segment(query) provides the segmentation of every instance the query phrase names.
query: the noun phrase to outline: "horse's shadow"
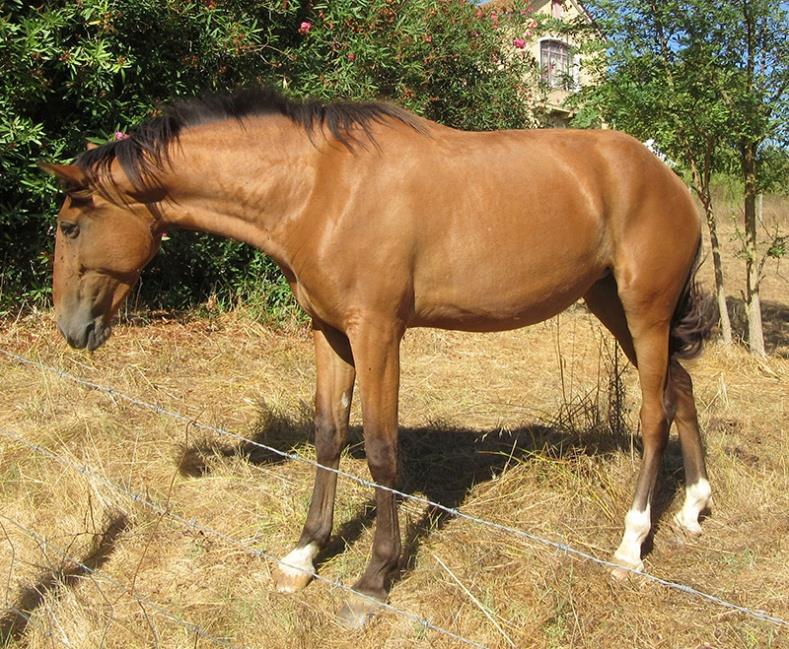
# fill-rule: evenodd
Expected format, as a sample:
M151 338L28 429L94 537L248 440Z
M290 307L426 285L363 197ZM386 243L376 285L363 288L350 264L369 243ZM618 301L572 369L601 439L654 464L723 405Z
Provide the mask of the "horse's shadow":
M59 565L48 568L34 584L22 588L13 606L8 608L0 617L0 646L20 640L25 633L33 612L42 605L47 597L60 598L65 592L64 588L74 588L82 578L88 576L102 567L111 558L120 536L129 525L129 521L125 514L118 512L111 514L103 532L94 535L93 548L79 561L63 558Z
M296 454L296 448L306 441L314 441L311 409L302 402L295 412L287 414L260 404L258 418L251 433L246 435L247 441L240 441L236 443L227 443L208 436L192 440L182 446L178 464L179 471L183 476L198 477L210 473L214 462L221 458L241 457L251 464L258 466L281 464L289 459L284 454ZM354 451L354 457L364 457L363 452Z
M630 453L634 446L640 451L640 438L633 438L624 426L599 420L585 423L559 416L556 422L527 424L511 430L496 429L479 430L454 426L441 422L415 427L400 427L400 490L454 509L460 507L473 486L489 481L510 467L534 460L557 460L586 455L606 459L620 453ZM281 455L258 447L253 443L262 443L284 452L294 452L297 447L313 439L311 414L305 406L292 416L272 412L262 406L261 416L248 442L227 445L204 441L184 448L179 467L185 475L196 476L210 473L214 459L239 456L256 465L280 464L286 460ZM427 506L417 519L409 523L404 531L401 568L393 580L399 580L412 569L421 544L432 533L442 528L455 515L435 506ZM317 567L343 551L357 540L375 519L375 504L372 495L349 520L342 521L315 561ZM682 482L682 457L677 439L672 439L667 447L663 466L652 504L653 520L658 521L672 501ZM358 459L364 458L361 427L353 427L350 432L349 455ZM644 545L645 555L651 550L651 536Z

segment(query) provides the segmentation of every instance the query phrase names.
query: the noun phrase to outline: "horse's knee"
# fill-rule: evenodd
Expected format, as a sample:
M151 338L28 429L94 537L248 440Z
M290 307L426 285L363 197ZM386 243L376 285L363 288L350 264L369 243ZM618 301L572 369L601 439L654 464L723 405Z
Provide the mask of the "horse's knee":
M330 415L317 413L314 420L315 442L318 461L321 463L338 459L342 450L345 435Z
M374 437L365 440L365 449L369 468L372 476L375 481L386 485L390 485L396 480L397 466L397 454L396 443L392 440L384 438Z

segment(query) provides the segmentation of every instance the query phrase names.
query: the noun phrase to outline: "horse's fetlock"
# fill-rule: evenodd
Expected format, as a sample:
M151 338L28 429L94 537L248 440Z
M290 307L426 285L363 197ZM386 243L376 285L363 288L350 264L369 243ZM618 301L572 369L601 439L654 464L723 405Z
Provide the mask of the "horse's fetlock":
M401 544L399 540L395 539L389 539L375 544L373 550L374 556L383 564L389 566L395 565L399 558L401 550Z

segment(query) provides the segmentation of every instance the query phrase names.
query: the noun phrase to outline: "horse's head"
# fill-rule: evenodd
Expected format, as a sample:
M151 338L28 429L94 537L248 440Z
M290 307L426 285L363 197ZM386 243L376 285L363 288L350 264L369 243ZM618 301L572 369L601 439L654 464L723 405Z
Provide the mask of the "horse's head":
M53 298L58 328L72 347L94 350L106 341L110 334L112 318L138 278L143 268L159 250L161 237L156 231L156 224L144 202L113 200L93 188L84 171L78 165L60 165L41 163L40 167L62 180L66 190L66 198L58 213L53 278Z

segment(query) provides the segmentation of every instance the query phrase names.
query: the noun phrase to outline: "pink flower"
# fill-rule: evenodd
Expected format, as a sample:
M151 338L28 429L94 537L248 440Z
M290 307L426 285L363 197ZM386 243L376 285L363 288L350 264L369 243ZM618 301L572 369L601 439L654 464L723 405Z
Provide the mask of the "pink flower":
M130 136L126 133L124 133L120 131L116 131L114 134L114 140L117 141L121 141L129 139Z
M523 38L517 37L513 40L513 45L518 49L524 49L526 42Z
M432 35L428 34L424 37L425 42L430 43L432 43L433 38Z
M309 21L302 21L299 26L298 33L302 35L307 35L310 31L312 27L312 23Z
M347 56L347 60L351 61L352 62L356 60L356 55L353 53L348 53Z

